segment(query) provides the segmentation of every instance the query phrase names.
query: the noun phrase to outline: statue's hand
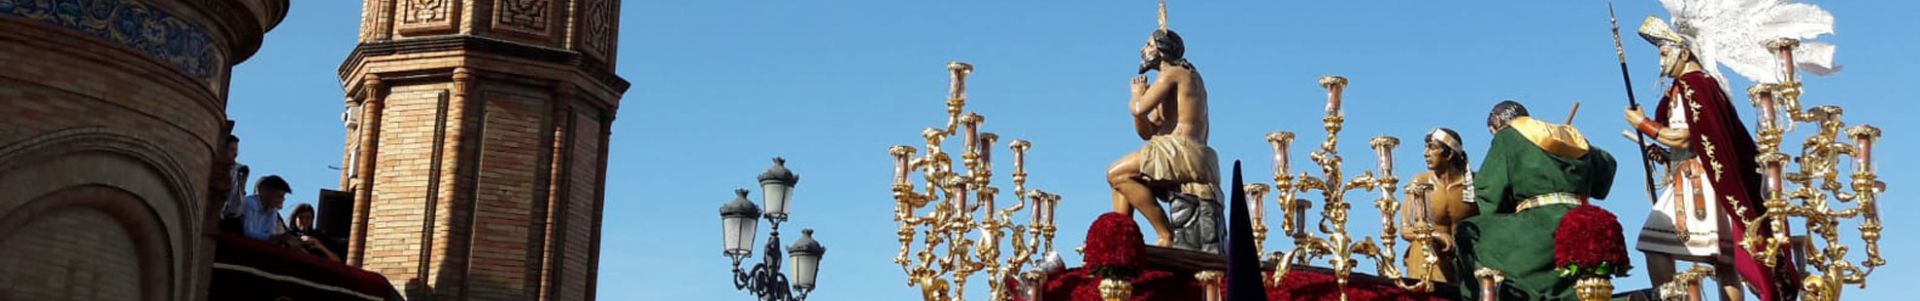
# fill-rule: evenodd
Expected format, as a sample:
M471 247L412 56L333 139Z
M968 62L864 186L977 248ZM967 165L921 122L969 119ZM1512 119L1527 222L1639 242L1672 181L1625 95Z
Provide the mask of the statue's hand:
M1638 125L1646 119L1645 115L1642 109L1638 107L1628 107L1624 112L1626 120L1629 125Z
M1442 252L1449 252L1453 251L1455 244L1454 238L1451 234L1443 233L1435 233L1435 241L1437 245L1433 248Z
M1132 80L1130 86L1131 90L1130 91L1131 95L1142 95L1150 88L1146 75L1136 75Z
M1649 159L1655 162L1666 162L1668 153L1665 147L1650 144L1645 146L1644 150Z

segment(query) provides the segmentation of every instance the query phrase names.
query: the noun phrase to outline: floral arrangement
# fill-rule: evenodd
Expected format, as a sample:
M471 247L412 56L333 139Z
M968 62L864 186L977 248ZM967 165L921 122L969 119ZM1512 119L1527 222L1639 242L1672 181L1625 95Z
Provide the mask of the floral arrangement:
M1280 282L1266 288L1267 300L1282 301L1306 301L1339 300L1341 292L1332 271L1328 269L1313 267L1300 267L1286 275ZM1398 287L1388 279L1355 272L1345 291L1348 300L1401 301L1433 301L1458 300L1457 291L1444 289L1433 292L1415 292ZM1263 273L1263 278L1272 276L1271 270Z
M1085 267L1090 269L1093 275L1109 279L1131 279L1139 274L1142 265L1141 258L1145 251L1145 246L1140 228L1129 215L1109 212L1099 216L1090 228L1085 241L1084 257Z
M1042 290L1047 300L1100 301L1105 300L1100 293L1099 287L1105 279L1116 279L1130 283L1132 293L1128 299L1132 301L1188 300L1203 293L1202 288L1191 276L1146 268L1144 255L1146 248L1140 228L1128 214L1106 213L1098 217L1090 228L1084 244L1083 255L1084 265L1051 275Z
M1555 233L1554 254L1556 270L1564 277L1586 278L1591 277L1624 277L1632 267L1627 252L1621 225L1616 216L1602 208L1591 205L1582 205L1571 209L1563 216Z

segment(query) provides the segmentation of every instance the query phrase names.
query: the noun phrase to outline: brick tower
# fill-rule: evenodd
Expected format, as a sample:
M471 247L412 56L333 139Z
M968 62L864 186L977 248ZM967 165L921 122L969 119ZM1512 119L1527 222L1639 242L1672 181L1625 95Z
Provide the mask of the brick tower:
M365 0L359 44L339 69L345 91L347 133L341 185L354 199L347 263L385 275L408 300L594 300L609 127L628 83L613 73L619 5L618 0Z
M220 209L225 167L232 163L224 157L229 86L233 68L257 52L266 34L288 15L288 0L181 1L177 0L0 1L0 300L204 300L209 287L217 230L213 221Z

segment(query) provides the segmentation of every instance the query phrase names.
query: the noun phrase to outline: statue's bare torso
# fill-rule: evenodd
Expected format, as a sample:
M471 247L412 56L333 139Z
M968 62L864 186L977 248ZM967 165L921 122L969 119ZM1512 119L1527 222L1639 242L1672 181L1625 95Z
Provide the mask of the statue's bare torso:
M1210 121L1208 115L1207 93L1202 79L1194 70L1183 68L1170 68L1161 73L1159 83L1174 85L1170 101L1161 101L1150 115L1158 129L1153 135L1174 135L1186 138L1202 144L1207 143L1210 129ZM1171 123L1166 122L1166 115L1175 117Z

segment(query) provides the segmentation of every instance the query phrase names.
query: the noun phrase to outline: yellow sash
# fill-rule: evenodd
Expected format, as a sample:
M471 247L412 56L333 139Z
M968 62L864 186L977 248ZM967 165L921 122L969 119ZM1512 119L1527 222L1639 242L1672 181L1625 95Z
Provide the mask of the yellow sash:
M1552 124L1528 117L1518 117L1510 121L1509 127L1516 130L1530 141L1550 154L1566 158L1579 158L1585 155L1590 149L1588 142L1578 130L1570 125Z

